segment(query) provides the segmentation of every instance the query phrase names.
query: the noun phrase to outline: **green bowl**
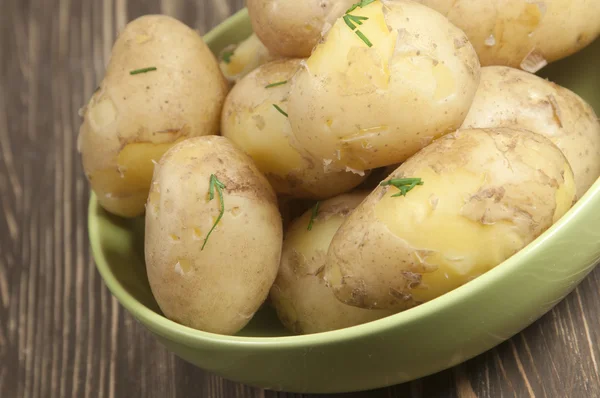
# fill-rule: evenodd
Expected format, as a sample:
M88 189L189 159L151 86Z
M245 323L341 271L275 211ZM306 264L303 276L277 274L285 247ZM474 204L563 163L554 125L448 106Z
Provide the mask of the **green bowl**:
M600 181L558 223L519 253L481 277L439 298L418 307L378 321L337 331L305 336L290 336L280 325L271 309L263 308L246 328L236 336L224 336L198 331L171 321L162 315L151 293L145 271L143 249L144 219L125 220L111 215L101 209L93 195L89 207L89 231L92 248L97 267L107 286L125 308L169 349L182 358L202 368L232 380L269 389L297 392L327 393L364 390L402 383L449 368L488 350L516 334L548 311L566 296L594 267L600 255ZM600 110L600 59L593 55L600 52L600 40L580 54L546 68L543 72L553 80L576 91ZM251 30L246 11L242 11L209 33L205 39L215 52L248 36Z

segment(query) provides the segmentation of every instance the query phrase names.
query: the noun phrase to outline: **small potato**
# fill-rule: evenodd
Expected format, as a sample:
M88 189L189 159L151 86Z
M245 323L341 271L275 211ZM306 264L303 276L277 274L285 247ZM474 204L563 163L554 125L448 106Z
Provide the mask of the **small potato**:
M362 309L346 305L337 300L323 279L327 251L334 234L347 216L366 197L367 192L342 195L319 204L317 215L313 219L313 210L308 211L291 225L284 241L279 272L270 294L271 301L277 311L279 318L286 328L296 333L303 334L317 333L344 328L372 321L392 314L392 311ZM311 224L311 230L307 229Z
M600 1L595 0L437 0L416 0L440 12L465 32L478 53L482 66L501 65L522 69L534 73L549 63L568 56L580 50L595 40L600 34Z
M375 1L364 7L357 7L347 18L357 18L354 31L348 26L351 21L339 19L296 76L293 84L288 108L292 130L298 141L308 152L330 164L333 170L351 169L361 171L401 163L435 139L456 130L462 123L470 106L479 82L479 64L474 50L463 33L440 14L418 3L400 0L392 2Z
M216 59L197 33L177 20L166 16L144 16L129 23L116 41L104 79L86 107L78 143L85 172L101 206L110 212L120 216L133 217L143 214L153 172L153 161L157 161L173 144L189 137L218 133L220 113L227 91L227 83L220 71ZM157 68L146 72L136 73L146 68Z
M576 94L567 89L532 74L508 67L495 66L482 68L481 82L473 103L462 128L478 128L513 127L524 128L547 137L562 151L573 169L579 199L600 175L600 124L593 109Z
M233 146L227 138L212 136L191 138L176 145L165 154L156 168L147 205L145 243L146 266L151 289L158 304L167 317L181 324L204 331L225 334L234 334L244 327L265 300L278 271L282 242L282 227L275 194L269 184L247 156ZM211 181L213 174L221 184L217 186ZM214 196L212 200L209 195L212 189Z
M220 68L227 80L231 82L235 83L260 66L268 62L281 58L280 56L274 55L269 51L255 34L253 34L237 45L227 47L221 54Z
M433 299L460 286L490 270L520 250L550 227L572 206L575 198L575 185L569 163L559 149L543 136L528 131L499 128L463 130L437 140L402 165L391 175L390 179L421 178L423 183L402 196L393 197L401 191L394 186L380 186L347 218L334 237L327 256L325 279L331 284L337 298L345 303L359 307L402 310Z
M287 108L287 102L291 85L289 81L300 66L302 59L288 59L265 64L254 71L236 85L227 98L222 115L222 135L230 139L241 149L252 157L260 171L265 175L278 194L299 198L323 199L331 197L350 190L360 184L367 177L344 171L334 172L326 171L322 162L301 149L295 141L288 118L282 114ZM275 106L279 107L282 111L277 110Z
M253 28L257 35L268 48L275 53L289 57L308 57L321 38L322 32L348 9L357 0L247 0L247 5Z

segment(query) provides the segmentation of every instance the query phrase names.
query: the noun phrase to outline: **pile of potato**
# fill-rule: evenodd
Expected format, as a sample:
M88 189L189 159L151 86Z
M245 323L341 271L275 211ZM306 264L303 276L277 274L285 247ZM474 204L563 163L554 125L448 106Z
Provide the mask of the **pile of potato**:
M255 35L223 50L218 61L195 31L167 16L146 16L132 21L118 37L105 77L85 109L79 140L85 172L102 208L122 217L146 216L145 251L148 280L159 306L169 319L200 330L233 335L243 328L268 298L285 327L297 333L314 333L343 328L378 319L432 300L474 279L515 254L560 219L600 176L600 125L593 109L574 93L532 74L549 62L568 56L593 41L600 33L600 2L593 0L560 0L491 2L476 0L347 0L247 0Z

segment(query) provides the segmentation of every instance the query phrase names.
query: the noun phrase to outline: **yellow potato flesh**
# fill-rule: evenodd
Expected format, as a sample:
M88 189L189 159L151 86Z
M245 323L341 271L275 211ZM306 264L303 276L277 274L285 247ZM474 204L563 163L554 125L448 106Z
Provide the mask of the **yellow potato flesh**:
M411 294L416 301L423 302L431 300L462 285L486 272L518 251L527 243L527 237L520 235L518 227L508 220L497 221L488 225L465 216L461 210L467 199L465 193L478 191L485 182L485 175L472 173L462 169L456 169L452 174L447 173L442 176L427 167L414 174L421 177L425 183L415 188L405 197L391 197L400 191L392 187L375 207L375 215L391 232L415 250L413 254L415 262L434 267L435 271L422 274L421 283L413 288ZM565 183L556 191L556 202L555 221L557 215L562 216L571 205L574 189L574 182L570 172L565 172ZM388 217L391 213L405 215L401 219ZM565 164L565 171L570 166ZM535 164L534 157L530 161Z
M269 103L264 103L256 108L248 109L231 116L237 118L237 124L244 126L251 126L256 127L249 130L256 134L236 134L232 138L239 147L243 148L246 153L251 156L258 167L265 174L273 174L284 178L290 173L303 167L304 160L298 150L292 147L286 134L282 134L280 130L271 128L264 128L265 125L280 125L282 129L289 130L289 122L280 120L285 117ZM280 106L285 112L285 105ZM272 155L275 151L277 156Z
M97 194L100 204L109 211L114 211L118 208L119 213L126 217L132 217L139 214L139 208L145 205L154 169L154 162L158 162L164 153L181 139L172 142L159 144L147 143L137 143L126 145L119 153L117 157L117 167L95 171L89 175L92 186Z

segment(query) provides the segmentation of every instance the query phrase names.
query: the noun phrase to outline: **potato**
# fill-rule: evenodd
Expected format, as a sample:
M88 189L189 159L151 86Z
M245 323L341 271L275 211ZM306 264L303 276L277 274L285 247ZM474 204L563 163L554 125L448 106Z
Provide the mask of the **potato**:
M271 302L276 309L279 318L286 328L296 333L305 334L315 333L339 329L364 323L384 317L393 313L392 311L362 309L346 305L337 300L323 279L327 251L334 234L347 216L366 197L367 191L342 195L319 204L317 215L313 219L313 209L308 211L290 226L283 244L281 263L278 275L270 294ZM307 229L311 224L311 230Z
M567 89L532 74L508 67L494 66L482 68L481 83L472 106L462 128L515 127L524 128L547 137L562 151L572 167L577 188L577 196L581 197L600 175L600 124L592 108L576 94Z
M255 34L253 34L237 45L227 47L221 54L220 68L227 80L231 82L235 83L259 66L282 57L271 53L258 38Z
M145 250L146 266L151 289L158 304L165 315L176 322L204 331L225 334L234 334L244 327L265 300L278 271L282 242L282 227L275 194L266 180L247 156L233 146L226 138L215 136L190 138L176 145L167 152L156 167L148 200L146 216ZM222 185L222 190L211 183L213 174ZM209 194L212 188L215 197L211 200Z
M366 177L349 172L327 172L321 160L314 158L300 147L295 141L288 119L284 114L291 85L289 81L298 69L303 60L297 59L277 61L263 65L247 76L234 87L226 100L222 116L222 135L230 139L240 148L252 157L260 171L265 174L278 194L299 198L311 198L315 199L328 198L350 190L360 184ZM279 107L282 111L276 110L275 106Z
M284 56L301 58L308 57L315 46L321 38L323 31L357 1L354 0L247 0L247 5L253 28L257 35L268 48L273 52Z
M144 16L128 24L115 43L105 77L85 109L78 143L85 172L101 206L110 212L120 216L131 217L143 214L153 172L153 161L157 161L173 144L189 137L218 133L220 112L227 92L227 84L219 69L216 59L196 32L176 20L166 16ZM135 73L143 68L157 68L145 73Z
M402 162L435 139L458 128L466 116L479 82L479 64L474 50L462 32L451 24L440 14L422 5L408 1L382 2L376 1L352 12L353 18L367 18L354 32L343 19L339 19L296 76L290 96L288 109L292 129L298 141L309 153L330 163L333 169L366 170ZM359 31L372 46L358 36Z
M285 238L285 234L289 229L290 224L295 220L304 214L307 210L312 208L315 204L314 200L303 199L299 199L288 197L278 197L279 211L281 215L282 219L282 223L284 232L284 240Z
M422 178L423 185L415 187L403 197L394 197L400 190L394 186L380 186L348 217L334 236L328 252L325 278L331 285L337 298L345 303L359 307L402 310L433 299L462 285L488 271L516 253L546 230L570 208L575 198L575 184L570 166L561 151L543 136L524 130L500 128L463 130L437 140L402 165L391 175L389 179Z
M416 0L446 15L449 20L464 31L477 51L481 64L485 66L500 65L515 67L534 73L547 64L575 53L595 40L600 35L600 1L594 0Z

